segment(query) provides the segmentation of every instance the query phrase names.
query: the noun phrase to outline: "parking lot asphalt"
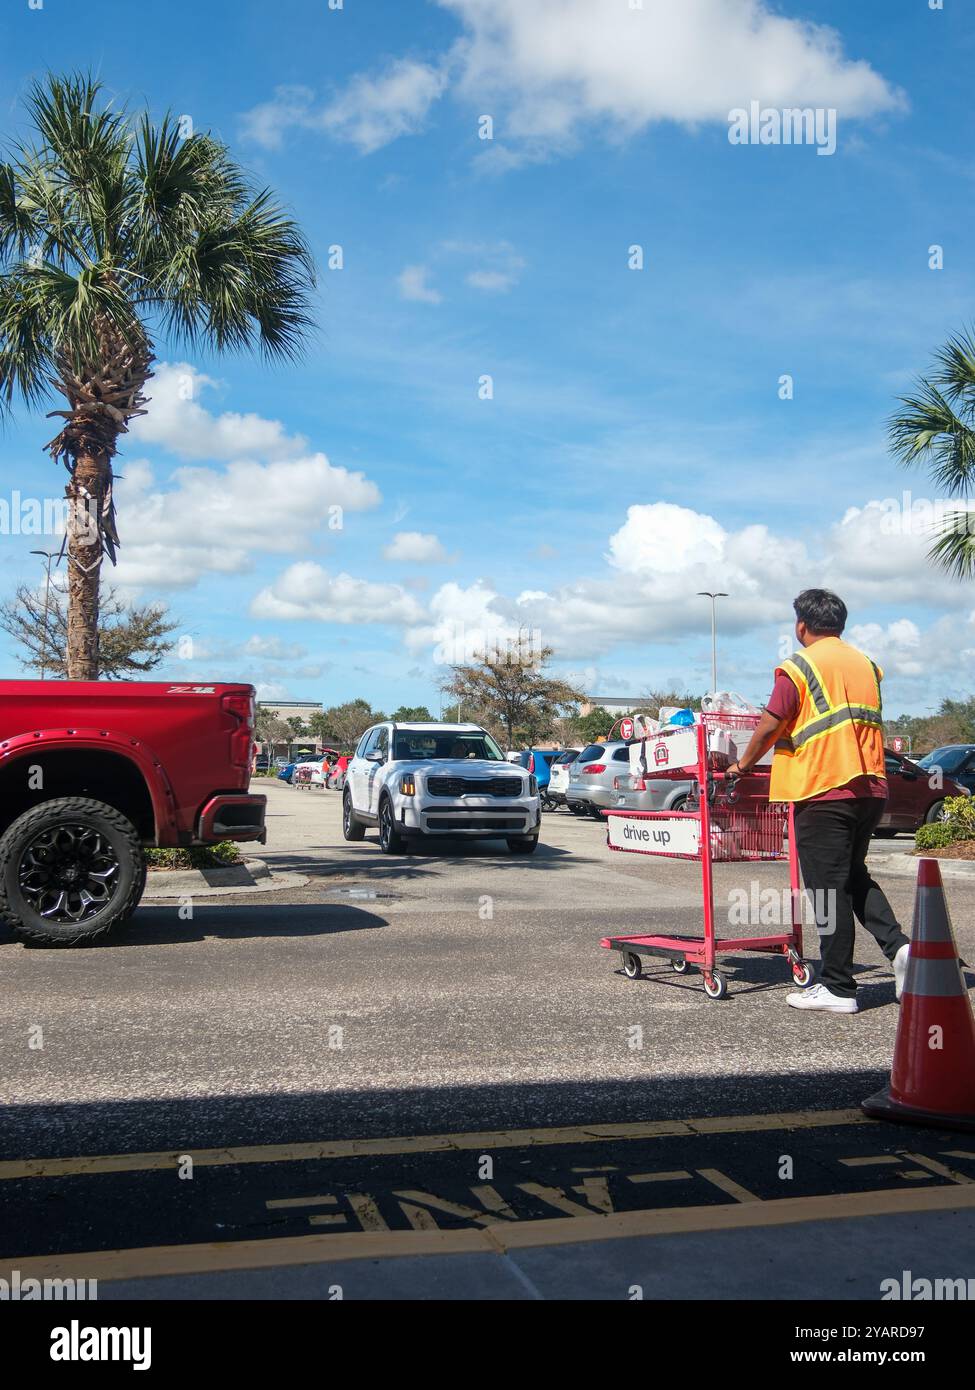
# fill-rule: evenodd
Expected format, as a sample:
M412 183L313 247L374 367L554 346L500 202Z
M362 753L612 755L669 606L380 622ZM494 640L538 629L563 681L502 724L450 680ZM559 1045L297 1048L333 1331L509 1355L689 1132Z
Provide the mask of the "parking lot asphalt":
M630 1221L616 1234L690 1237L714 1207L773 1207L784 1194L806 1201L923 1189L936 1207L914 1221L943 1222L938 1206L975 1187L975 1162L957 1135L862 1122L857 1106L887 1079L897 1021L892 977L876 945L859 934L860 1015L798 1014L784 1004L792 977L781 958L728 959L729 998L707 1000L698 974L676 975L664 961L628 981L600 936L651 929L691 934L701 930L700 868L695 863L609 852L601 825L560 812L545 815L538 854L516 858L494 841L383 857L372 833L359 845L342 841L339 795L264 783L269 795L268 863L309 876L301 891L142 906L125 934L93 949L46 951L0 943L0 1029L6 1061L0 1092L0 1251L19 1260L84 1252L335 1238L432 1240L442 1256L485 1252L437 1247L438 1235L481 1240L493 1222ZM783 864L715 866L719 931L742 893L787 887ZM953 881L947 891L962 957L975 962L975 883ZM650 1213L671 1208L706 1212L683 1228L640 1227ZM896 911L909 923L914 888L908 879L883 880ZM793 1150L804 1156L796 1186L783 1189L776 1164ZM473 1158L504 1154L493 1180L474 1170ZM175 1269L158 1259L136 1266L143 1277ZM135 1264L108 1266L120 1289ZM290 1245L265 1264L288 1269ZM189 1154L192 1182L172 1179ZM833 1129L803 1116L833 1111ZM597 1126L637 1127L591 1138Z

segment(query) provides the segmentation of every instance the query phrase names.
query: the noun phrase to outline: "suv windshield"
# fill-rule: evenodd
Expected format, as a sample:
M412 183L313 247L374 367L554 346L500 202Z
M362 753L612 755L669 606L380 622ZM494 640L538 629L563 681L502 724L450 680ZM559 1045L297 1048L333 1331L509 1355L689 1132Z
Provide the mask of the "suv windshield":
M578 756L579 763L596 760L604 754L605 748L600 745L590 745L581 752Z
M967 748L952 748L948 747L935 750L918 761L920 767L928 769L938 766L949 775L959 769L971 750Z
M455 734L444 731L421 731L397 730L394 737L394 760L474 759L505 762L504 754L488 733L481 732L467 732Z

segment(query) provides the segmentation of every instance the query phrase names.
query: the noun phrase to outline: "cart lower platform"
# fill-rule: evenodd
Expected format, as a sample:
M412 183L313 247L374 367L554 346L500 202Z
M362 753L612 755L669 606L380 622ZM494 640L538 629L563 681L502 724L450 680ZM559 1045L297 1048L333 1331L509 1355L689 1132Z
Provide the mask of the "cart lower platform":
M720 954L762 953L785 956L790 962L794 980L799 987L806 987L812 981L812 970L798 952L795 932L787 934L761 937L715 937L711 943L712 963L708 962L708 942L704 937L648 935L609 937L601 939L600 947L620 951L623 972L629 979L638 979L643 973L641 956L669 959L675 973L686 974L694 966L704 975L704 990L711 999L723 999L727 992L727 979L713 967L713 956Z

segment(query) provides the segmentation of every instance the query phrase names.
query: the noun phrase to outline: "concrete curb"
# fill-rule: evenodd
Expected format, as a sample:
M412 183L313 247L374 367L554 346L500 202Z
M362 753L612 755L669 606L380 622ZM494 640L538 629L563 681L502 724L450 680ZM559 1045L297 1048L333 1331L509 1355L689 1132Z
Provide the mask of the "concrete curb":
M916 878L918 861L921 856L900 853L885 855L870 855L867 862L869 867L877 872L897 876ZM938 862L943 878L975 878L975 861L947 859L930 856Z
M250 858L238 864L214 868L179 870L153 869L148 870L144 899L190 896L216 896L304 887L308 881L307 877L294 873L273 874L267 864L260 859Z

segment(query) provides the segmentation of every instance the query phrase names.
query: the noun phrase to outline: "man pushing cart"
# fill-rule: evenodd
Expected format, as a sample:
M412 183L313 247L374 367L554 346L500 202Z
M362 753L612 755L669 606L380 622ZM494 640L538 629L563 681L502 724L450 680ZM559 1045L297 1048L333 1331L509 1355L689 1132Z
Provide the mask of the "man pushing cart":
M710 998L723 998L728 986L715 966L718 955L769 952L787 957L800 990L786 996L791 1007L841 1013L857 1013L856 984L852 971L855 916L874 935L894 969L898 1000L906 972L908 941L864 862L872 833L883 812L886 796L879 669L869 658L841 640L848 610L836 595L824 590L806 590L795 599L796 636L803 649L776 668L776 684L764 714L705 713L696 727L666 730L640 744L639 765L643 776L673 775L679 770L697 780L697 802L685 813L608 812L607 838L611 849L697 859L702 863L703 937L651 935L603 938L602 946L621 951L625 973L632 979L642 973L642 956L665 957L680 974L696 964ZM791 930L775 936L718 938L715 934L712 861L772 860L787 857L790 865ZM799 886L799 866L821 937L822 978L810 989L811 970L802 958L802 919ZM773 748L771 770L761 767Z

